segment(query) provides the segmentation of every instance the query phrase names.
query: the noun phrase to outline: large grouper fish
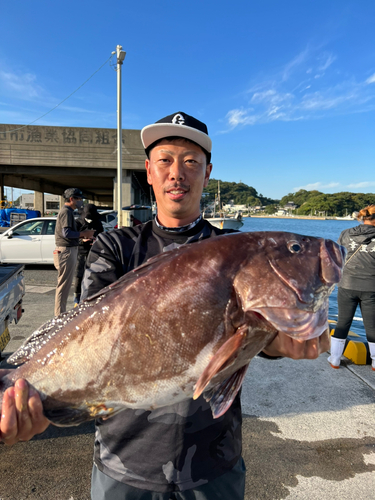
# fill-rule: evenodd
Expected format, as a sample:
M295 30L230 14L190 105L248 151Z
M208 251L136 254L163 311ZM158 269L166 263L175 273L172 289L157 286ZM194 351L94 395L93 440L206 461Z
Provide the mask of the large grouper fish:
M224 235L183 246L156 256L71 310L53 319L34 332L8 360L10 364L23 364L0 379L0 402L4 391L20 378L25 378L38 392L42 400L45 415L54 425L69 426L99 417L108 417L126 408L150 410L204 395L210 402L214 417L219 417L229 408L242 383L250 360L270 343L279 331L297 339L306 340L319 336L327 329L328 297L335 284L340 280L345 253L344 248L329 240L283 232L250 232Z

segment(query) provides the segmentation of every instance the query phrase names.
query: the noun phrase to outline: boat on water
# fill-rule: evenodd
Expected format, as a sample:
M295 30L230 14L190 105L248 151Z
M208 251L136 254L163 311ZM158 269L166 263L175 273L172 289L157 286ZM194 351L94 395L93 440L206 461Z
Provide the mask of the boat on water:
M209 221L212 225L220 229L232 229L236 230L240 229L243 225L242 215L238 213L238 215L233 217L216 215L217 216L211 217L205 217L204 216L205 220Z
M352 216L350 215L346 215L348 216L336 217L335 220L354 220Z
M345 216L337 217L334 218L337 220L354 220L353 215L354 214L348 214L348 210L346 208L346 211Z
M224 214L222 210L220 194L220 181L218 181L218 192L216 196L215 194L214 212L211 216L207 216L203 212L203 217L207 220L214 226L220 229L231 229L238 230L243 226L242 213L238 212L233 216L229 216L229 214ZM219 213L216 213L216 206L218 206Z

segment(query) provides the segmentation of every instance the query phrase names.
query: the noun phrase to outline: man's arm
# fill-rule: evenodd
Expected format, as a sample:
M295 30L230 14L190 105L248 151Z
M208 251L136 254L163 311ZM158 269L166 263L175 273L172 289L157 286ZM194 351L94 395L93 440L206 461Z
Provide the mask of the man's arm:
M118 280L124 273L124 266L122 254L122 250L117 242L107 233L101 233L98 236L91 249L86 262L86 267L82 283L81 301L98 292L102 289Z
M85 238L89 239L93 238L95 231L96 230L85 229L87 230L79 231L75 231L72 229L68 227L64 227L62 230L62 237L70 239Z
M64 238L72 239L83 238L92 238L94 234L95 230L86 230L81 232L76 230L77 229L73 213L71 210L66 210L59 215L60 219L60 225L62 234L60 235Z

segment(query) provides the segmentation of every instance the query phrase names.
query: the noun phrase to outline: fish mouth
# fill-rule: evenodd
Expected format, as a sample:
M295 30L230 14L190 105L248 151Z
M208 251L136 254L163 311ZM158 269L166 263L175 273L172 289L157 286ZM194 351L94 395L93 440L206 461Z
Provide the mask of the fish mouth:
M316 311L309 311L297 309L271 308L273 307L256 308L254 311L263 316L265 320L269 322L272 326L280 332L297 339L302 340L307 340L319 337L328 328L328 301L326 301L322 308Z

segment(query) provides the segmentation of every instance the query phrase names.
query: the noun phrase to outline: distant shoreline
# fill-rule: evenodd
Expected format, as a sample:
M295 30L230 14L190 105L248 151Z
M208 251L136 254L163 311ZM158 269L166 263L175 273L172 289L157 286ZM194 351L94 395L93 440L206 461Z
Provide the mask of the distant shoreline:
M293 219L314 220L345 220L343 219L338 219L335 217L327 217L305 216L287 216L265 215L255 215L245 216L244 214L243 218L261 218L288 219ZM351 221L355 222L355 219L349 220L351 219L346 219L347 221Z

